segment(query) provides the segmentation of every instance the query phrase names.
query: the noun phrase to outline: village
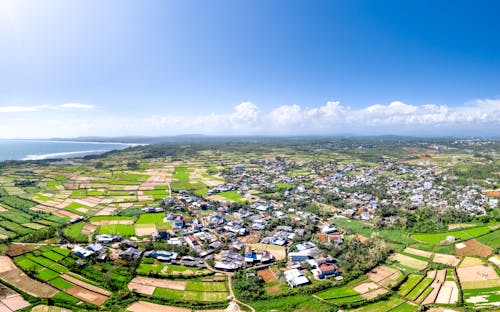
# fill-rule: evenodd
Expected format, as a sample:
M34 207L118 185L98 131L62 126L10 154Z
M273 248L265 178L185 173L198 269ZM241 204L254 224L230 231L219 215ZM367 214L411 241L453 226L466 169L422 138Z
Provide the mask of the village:
M146 161L131 162L127 153L111 155L109 159L84 160L69 173L67 165L58 163L29 172L39 186L33 193L16 182L26 177L25 169L10 169L1 182L5 193L0 199L3 214L0 235L9 242L2 260L11 269L0 274L0 279L33 297L49 298L60 306L69 308L84 304L87 310L112 305L124 306L130 312L145 308L162 311L161 305L183 309L215 309L263 311L279 305L279 297L288 300L303 298L292 304L320 311L342 309L387 311L382 306L417 311L421 306L448 305L475 307L493 307L498 301L494 292L500 287L498 246L500 223L492 217L492 212L498 211L498 176L491 175L479 183L464 183L460 175L449 169L472 157L462 151L449 155L444 145L427 145L424 155L415 147L401 149L413 157L372 161L355 160L339 153L332 157L331 144L312 145L319 156L314 158L283 152L264 157L256 155L243 158L237 151L208 157L206 150L189 160L153 158ZM38 236L54 228L46 237L36 238L26 229L38 226ZM29 283L45 283L45 293L26 287ZM124 302L114 302L114 292L127 290ZM25 280L13 278L16 269L25 273ZM473 270L485 271L475 278ZM32 305L25 300L19 307ZM37 176L48 177L38 183ZM9 230L7 224L18 223ZM46 242L42 246L31 243Z

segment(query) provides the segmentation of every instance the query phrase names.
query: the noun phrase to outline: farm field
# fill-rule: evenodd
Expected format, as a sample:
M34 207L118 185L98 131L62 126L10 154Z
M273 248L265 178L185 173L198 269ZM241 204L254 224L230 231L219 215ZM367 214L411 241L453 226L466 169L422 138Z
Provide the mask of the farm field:
M457 240L465 240L489 233L492 229L491 226L481 226L479 227L470 228L456 231L451 231L439 233L429 234L413 234L412 237L414 239L421 242L433 244L438 245L449 236L453 236Z

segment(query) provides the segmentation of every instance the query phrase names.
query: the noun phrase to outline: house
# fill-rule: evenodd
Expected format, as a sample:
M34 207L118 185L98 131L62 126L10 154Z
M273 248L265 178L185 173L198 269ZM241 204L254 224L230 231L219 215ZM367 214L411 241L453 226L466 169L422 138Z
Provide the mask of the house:
M335 225L331 224L328 224L321 227L321 232L324 234L329 234L337 232L337 227Z
M84 248L80 246L77 246L72 249L72 253L81 258L86 259L93 255L94 253L94 252L88 249Z
M139 259L141 257L142 253L142 252L134 248L131 247L127 249L121 252L120 251L119 257L122 259L130 261L134 261Z
M178 255L176 252L173 252L161 250L155 250L151 251L148 251L144 253L144 256L154 258L160 261L169 261L177 259Z
M302 286L310 283L310 281L300 270L296 269L291 269L283 272L285 279L289 286L293 288L296 287Z
M334 276L339 276L340 274L338 268L334 265L323 260L324 261L318 261L317 268L310 271L317 278L322 279Z
M70 219L70 223L72 224L77 223L84 220L84 217L82 216L77 216L79 217L72 218Z
M95 239L96 241L97 242L101 244L109 244L113 242L118 242L122 240L121 236L115 236L108 234L99 234L101 235L96 235Z
M138 248L138 244L127 240L126 240L122 242L121 242L120 246L122 249L126 249L132 247L132 248L136 248L136 249Z
M87 246L86 249L90 250L96 253L100 253L104 251L104 246L103 246L99 244L94 244Z

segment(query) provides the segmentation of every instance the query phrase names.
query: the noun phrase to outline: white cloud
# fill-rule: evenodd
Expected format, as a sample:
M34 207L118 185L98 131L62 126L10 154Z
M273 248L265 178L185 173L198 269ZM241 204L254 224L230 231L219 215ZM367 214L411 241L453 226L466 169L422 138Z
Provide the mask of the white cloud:
M378 104L355 109L333 100L317 107L305 107L298 105L283 105L267 111L252 102L244 102L237 105L228 113L171 115L113 116L102 114L71 114L75 111L92 110L94 105L71 103L56 105L24 106L0 106L0 135L7 137L66 137L92 135L103 136L142 135L156 136L194 133L220 135L282 135L321 134L325 135L348 134L374 135L381 134L422 135L484 135L497 136L500 131L500 99L482 99L456 106L429 104L417 105L395 101L387 104ZM36 111L52 112L41 119L39 114L34 115L22 114ZM20 128L19 124L28 125Z
M379 133L411 133L418 135L421 131L446 130L451 131L473 129L479 130L483 127L496 129L500 129L500 100L484 99L458 106L437 105L433 104L415 105L395 101L386 105L378 104L358 109L353 109L336 101L327 102L324 106L305 108L295 104L291 105L282 105L264 114L256 104L248 102L242 103L234 107L234 112L227 114L212 114L190 118L179 116L153 116L153 123L156 127L165 128L179 127L185 130L192 130L198 133L208 130L212 133L224 133L228 130L243 134L295 134L299 133L311 134L360 133L366 134ZM444 133L435 133L439 135Z
M94 105L77 103L64 103L66 104L54 105L46 105L24 106L0 106L0 113L14 113L33 112L37 111L60 110L88 110L96 108Z

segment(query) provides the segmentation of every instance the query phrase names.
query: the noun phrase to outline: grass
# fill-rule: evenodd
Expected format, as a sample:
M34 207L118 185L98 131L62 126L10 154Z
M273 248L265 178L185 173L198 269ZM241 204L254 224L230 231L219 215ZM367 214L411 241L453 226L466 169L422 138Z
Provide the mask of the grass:
M309 296L305 295L296 295L294 296L283 297L277 298L271 298L266 300L258 301L253 302L249 303L256 311L269 311L273 310L283 312L303 311L307 311L324 312L331 311L331 306L327 305L316 300Z
M131 236L135 235L135 229L134 225L112 224L114 225L103 225L98 227L98 234L107 234L116 235Z
M473 238L487 233L492 230L487 226L482 226L480 227L471 228L455 231L451 231L439 233L423 234L413 234L412 237L414 239L421 242L428 243L436 245L439 245L441 241L445 240L447 236L454 236L458 240L465 240Z
M233 201L236 202L242 202L243 200L243 196L242 196L235 190L233 191L229 191L218 193L218 195Z
M355 233L360 234L368 238L375 232L379 233L385 240L399 244L409 244L414 243L414 240L410 237L408 233L401 230L379 230L372 226L356 220L351 220L344 218L338 218L333 222L337 225L347 231Z
M162 223L165 216L165 213L161 212L162 213L148 213L142 214L136 223L137 224L151 224Z
M81 234L81 230L82 231L85 224L83 222L79 222L79 223L72 224L67 226L63 229L63 234L69 238L75 240L73 241L82 242L88 242L88 237L85 235Z

